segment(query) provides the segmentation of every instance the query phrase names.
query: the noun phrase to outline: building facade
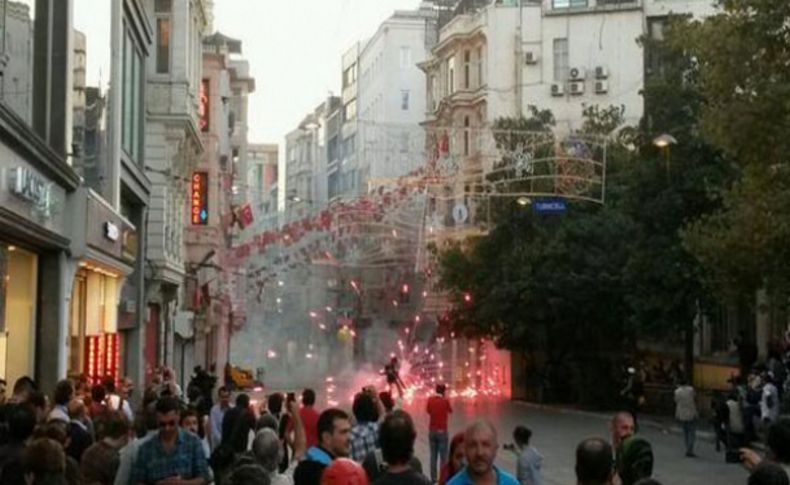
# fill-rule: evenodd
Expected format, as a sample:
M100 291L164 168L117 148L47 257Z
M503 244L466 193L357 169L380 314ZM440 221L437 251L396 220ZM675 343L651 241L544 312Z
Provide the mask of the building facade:
M185 303L188 298L185 282L187 275L184 232L189 220L188 204L191 175L203 153L199 119L202 72L202 40L207 24L206 3L200 0L181 2L157 0L147 3L153 17L155 33L153 55L147 59L147 92L146 173L152 184L151 202L147 218L148 232L147 255L149 266L146 281L146 322L145 361L151 365L162 364L175 368L180 379L188 377L192 370L193 348L192 314L185 311Z
M426 59L435 39L439 13L429 4L423 4L419 9L411 11L397 11L380 25L375 33L360 49L358 61L357 111L358 125L355 146L358 160L357 181L361 192L366 193L378 186L419 168L424 161L413 156L415 149L420 150L424 147L424 133L419 124L424 120L426 97L424 74L417 65Z
M245 320L244 283L243 271L238 268L231 252L235 243L242 235L242 221L239 209L247 192L246 152L248 143L246 139L247 97L254 89L254 80L250 76L246 61L241 60L241 42L217 32L203 39L203 65L199 112L199 124L204 152L191 176L190 189L190 218L186 234L190 301L188 306L194 313L194 364L220 373L229 362L230 343L234 328L243 326Z
M248 174L247 185L249 192L249 199L257 219L269 219L277 216L277 185L278 179L279 145L275 144L256 144L250 143L248 147Z

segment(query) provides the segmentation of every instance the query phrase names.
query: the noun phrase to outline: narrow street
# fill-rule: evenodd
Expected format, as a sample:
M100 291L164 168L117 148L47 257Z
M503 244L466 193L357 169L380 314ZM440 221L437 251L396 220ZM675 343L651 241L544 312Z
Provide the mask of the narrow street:
M497 461L499 465L510 471L515 471L515 459L511 453L501 448L503 444L512 442L511 434L514 427L520 424L527 426L533 431L533 443L544 456L544 479L547 484L573 484L576 480L574 471L575 447L582 439L594 436L609 437L608 424L603 415L599 418L588 415L580 415L537 409L525 404L505 401L491 402L484 401L454 400L454 412L450 420L451 433L461 430L465 424L477 418L491 419L499 431L500 450ZM652 427L644 426L641 432L652 443L655 455L654 477L664 484L681 485L701 484L715 476L716 485L745 484L748 474L744 467L724 463L723 453L716 453L712 443L698 440L696 451L699 458L689 459L683 456L682 436L664 433ZM417 454L423 463L424 471L428 473L429 446L427 432L427 416L421 406L416 404L406 408L413 415L418 432Z

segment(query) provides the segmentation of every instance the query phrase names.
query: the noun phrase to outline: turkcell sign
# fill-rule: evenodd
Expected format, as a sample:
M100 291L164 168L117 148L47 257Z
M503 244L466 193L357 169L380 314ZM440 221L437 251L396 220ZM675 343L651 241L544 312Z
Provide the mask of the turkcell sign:
M550 213L564 213L567 209L567 204L565 198L544 198L540 199L533 199L532 206L534 212L543 214Z

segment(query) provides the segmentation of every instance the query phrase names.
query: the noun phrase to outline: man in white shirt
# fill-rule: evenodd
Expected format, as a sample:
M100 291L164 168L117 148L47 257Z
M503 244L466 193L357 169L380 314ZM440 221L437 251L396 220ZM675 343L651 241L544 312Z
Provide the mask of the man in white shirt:
M158 423L156 414L153 409L149 409L144 412L143 418L146 426L146 435L142 438L135 439L131 441L120 450L120 464L115 478L114 485L138 485L131 483L131 474L136 461L139 449L143 444L158 435Z
M115 411L119 410L123 411L129 421L130 422L134 422L134 415L129 401L117 392L114 377L109 376L102 381L102 385L104 386L107 393L106 402L107 406L110 411Z
M768 373L765 378L760 405L762 422L765 428L778 421L780 408L778 390L774 382L774 378L772 374Z
M222 422L227 410L231 408L230 400L231 396L230 391L224 386L219 388L218 393L218 401L212 408L209 415L209 443L212 451L218 447L222 440Z
M684 378L674 393L674 398L676 405L676 419L681 423L684 433L684 438L686 449L686 457L695 457L694 450L694 446L696 438L696 422L698 415L695 398L695 390Z

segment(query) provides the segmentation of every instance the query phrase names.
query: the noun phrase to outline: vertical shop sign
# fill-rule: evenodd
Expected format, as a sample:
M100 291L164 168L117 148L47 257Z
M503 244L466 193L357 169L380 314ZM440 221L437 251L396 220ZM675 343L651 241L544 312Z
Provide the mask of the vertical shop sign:
M190 188L190 197L191 217L192 225L207 225L208 221L208 172L193 172Z

